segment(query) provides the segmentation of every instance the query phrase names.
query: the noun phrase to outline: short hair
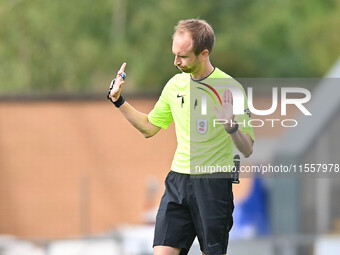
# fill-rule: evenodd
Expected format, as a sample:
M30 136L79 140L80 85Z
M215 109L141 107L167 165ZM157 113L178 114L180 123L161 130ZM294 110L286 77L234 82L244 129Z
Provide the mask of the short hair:
M204 20L198 19L188 19L186 20L180 20L176 26L175 27L175 31L173 35L173 39L177 33L183 33L188 32L191 34L193 41L193 48L195 55L197 55L201 52L206 49L211 53L215 43L215 36L213 28Z

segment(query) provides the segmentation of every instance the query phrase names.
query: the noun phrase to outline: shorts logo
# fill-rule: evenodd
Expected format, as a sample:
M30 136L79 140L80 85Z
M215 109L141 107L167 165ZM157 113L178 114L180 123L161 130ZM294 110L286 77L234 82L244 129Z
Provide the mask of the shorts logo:
M204 119L200 118L196 120L196 128L198 133L203 135L204 134L207 132L208 128L208 119Z

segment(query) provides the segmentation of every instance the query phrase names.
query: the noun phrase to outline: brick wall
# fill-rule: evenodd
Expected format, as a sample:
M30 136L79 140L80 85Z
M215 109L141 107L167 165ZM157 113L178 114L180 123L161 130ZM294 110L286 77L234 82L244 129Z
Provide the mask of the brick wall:
M146 184L149 178L154 178L162 182L169 169L176 143L173 125L168 132L160 131L160 134L150 139L146 139L132 127L112 105L106 102L10 102L0 104L0 233L13 234L21 237L40 238L52 238L102 232L110 229L118 224L129 223L139 223L143 222L142 213L150 202L146 200ZM155 100L133 100L133 104L142 111L147 112L152 108ZM154 203L158 203L162 190L160 190Z

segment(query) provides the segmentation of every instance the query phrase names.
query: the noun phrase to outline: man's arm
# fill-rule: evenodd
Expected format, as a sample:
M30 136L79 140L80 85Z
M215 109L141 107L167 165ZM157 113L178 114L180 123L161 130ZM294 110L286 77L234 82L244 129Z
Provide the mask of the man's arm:
M126 102L119 108L121 112L130 123L131 124L144 135L145 138L148 138L154 136L161 128L151 124L148 118L147 114L138 111L134 108L127 102Z
M243 155L243 156L247 158L248 157L252 154L253 150L253 141L250 136L245 134L240 130L238 129L237 131L231 134L230 135L231 138L233 142L236 147Z
M122 103L124 104L118 104L121 106L117 106L121 112L129 122L147 138L151 137L157 133L161 128L154 125L149 122L147 114L138 111L127 102ZM109 93L108 98L115 104L120 99L121 95L122 86L125 82L123 78L125 74L124 72L126 65L124 62L117 74L115 80L111 84Z

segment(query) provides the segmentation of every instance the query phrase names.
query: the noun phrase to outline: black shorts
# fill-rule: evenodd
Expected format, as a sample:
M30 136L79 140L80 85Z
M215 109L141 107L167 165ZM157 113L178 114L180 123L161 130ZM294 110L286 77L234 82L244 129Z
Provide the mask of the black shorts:
M233 222L232 214L234 209L232 187L232 180L227 178L202 178L192 177L187 174L181 174L176 172L170 171L165 181L166 189L161 201L156 220L154 246L160 245L181 248L180 255L186 255L197 235L201 250L207 255L218 255L225 254L228 246L229 232L232 228Z

